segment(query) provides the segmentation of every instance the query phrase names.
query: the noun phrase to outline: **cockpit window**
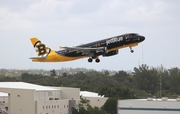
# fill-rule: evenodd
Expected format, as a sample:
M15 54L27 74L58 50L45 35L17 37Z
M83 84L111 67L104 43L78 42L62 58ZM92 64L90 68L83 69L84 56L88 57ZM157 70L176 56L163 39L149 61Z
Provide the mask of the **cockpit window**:
M139 34L130 34L131 37L135 37L140 35Z
M131 40L130 39L131 35L130 34L126 34L128 35L125 35L125 38L127 42Z

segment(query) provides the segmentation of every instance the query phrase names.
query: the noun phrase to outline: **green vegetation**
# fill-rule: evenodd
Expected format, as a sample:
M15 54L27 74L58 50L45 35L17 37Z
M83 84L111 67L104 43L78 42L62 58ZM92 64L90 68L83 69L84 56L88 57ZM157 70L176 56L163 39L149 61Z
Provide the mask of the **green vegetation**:
M109 114L116 114L117 110L117 99L111 98L109 98L102 107L103 110Z
M49 71L39 70L12 70L0 69L0 82L9 81L21 81L31 83L48 86L60 86L81 88L81 91L85 90L99 93L99 95L104 96L109 98L106 102L101 108L95 107L90 106L87 100L81 98L81 102L80 105L79 110L73 108L73 114L102 114L109 113L113 114L116 113L117 103L117 99L131 99L138 98L157 97L162 97L177 98L180 94L180 69L176 67L170 69L166 69L162 66L158 67L150 67L146 65L142 65L137 68L135 67L133 72L129 73L121 70L117 72L113 71L103 70L105 71L99 71L83 69L79 68L75 69L70 68L70 69L53 70Z
M37 84L48 86L57 86L74 87L81 88L81 91L85 90L88 91L96 92L103 96L112 98L121 99L145 98L150 97L163 97L163 96L171 98L176 98L180 93L180 69L176 67L170 69L166 69L162 66L158 67L150 67L146 65L142 65L137 68L135 67L133 73L128 73L121 70L117 72L113 71L103 70L105 71L99 71L83 69L79 68L75 69L69 68L70 69L53 70L49 71L39 70L12 70L0 69L0 81L20 81ZM161 92L159 91L161 86Z

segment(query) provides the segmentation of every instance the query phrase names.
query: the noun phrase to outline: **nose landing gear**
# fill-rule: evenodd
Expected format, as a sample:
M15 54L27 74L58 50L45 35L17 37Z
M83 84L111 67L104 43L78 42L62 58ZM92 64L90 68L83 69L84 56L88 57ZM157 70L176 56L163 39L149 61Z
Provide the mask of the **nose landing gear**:
M133 53L135 51L131 49L133 48L132 47L128 47L130 48L130 52Z

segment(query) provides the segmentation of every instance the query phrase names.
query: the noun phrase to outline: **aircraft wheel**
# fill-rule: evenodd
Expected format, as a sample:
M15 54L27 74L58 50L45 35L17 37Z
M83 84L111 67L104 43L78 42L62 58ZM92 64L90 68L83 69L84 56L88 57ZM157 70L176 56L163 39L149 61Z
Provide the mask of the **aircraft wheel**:
M92 62L92 58L90 58L89 57L88 62Z
M131 53L135 52L133 51L135 50L131 50Z
M97 64L98 63L100 62L100 59L97 59L95 60Z

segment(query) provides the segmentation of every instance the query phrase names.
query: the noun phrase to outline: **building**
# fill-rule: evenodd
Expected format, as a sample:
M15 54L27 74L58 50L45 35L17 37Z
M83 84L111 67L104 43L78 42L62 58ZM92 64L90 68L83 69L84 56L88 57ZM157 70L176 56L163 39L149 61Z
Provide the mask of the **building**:
M146 98L148 99L139 99L123 100L118 100L118 104L117 113L120 114L133 114L131 113L136 114L180 114L180 100L179 98L175 99L169 99L165 97L161 99Z
M0 92L0 114L6 114L7 111L5 110L8 110L8 95L9 94L5 93Z
M89 101L89 103L92 107L96 107L95 106L100 108L100 107L104 105L104 104L108 98L103 96L99 96L98 93L91 92L87 91L81 91L80 93L81 97Z
M32 84L28 83L20 82L0 82L0 92L4 92L0 94L0 107L1 111L6 111L10 114L71 114L71 108L73 107L78 109L79 108L80 94L80 90L79 88L75 88L55 87L49 87Z

